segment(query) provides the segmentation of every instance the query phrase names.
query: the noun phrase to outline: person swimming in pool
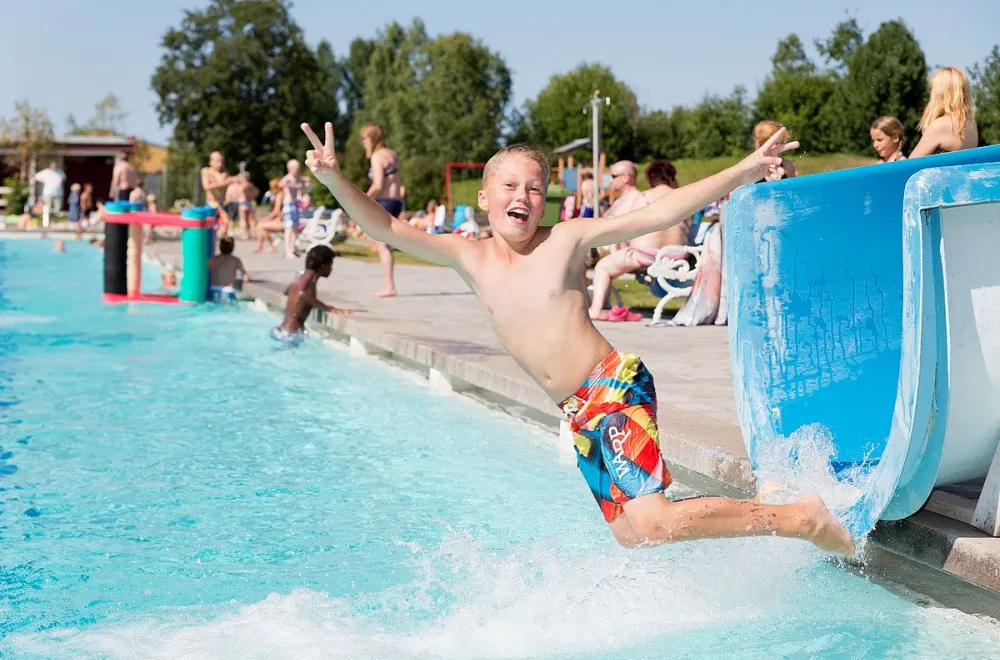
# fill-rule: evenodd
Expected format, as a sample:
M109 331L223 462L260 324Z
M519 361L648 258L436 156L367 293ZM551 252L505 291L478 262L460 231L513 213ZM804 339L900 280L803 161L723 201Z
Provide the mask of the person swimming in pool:
M485 166L478 201L493 230L491 239L472 242L455 235L428 235L393 217L376 201L354 186L339 168L331 122L327 122L323 143L306 123L301 126L313 145L305 160L319 182L327 186L351 218L374 240L386 242L425 260L455 269L482 301L504 347L560 408L573 434L579 468L615 540L629 548L700 539L773 535L807 540L828 551L853 555L854 540L816 494L783 506L719 497L672 501L664 495L672 480L659 447L656 396L652 376L637 356L614 349L590 319L583 275L584 257L593 247L616 244L674 226L711 202L782 167L782 153L799 145L785 142L784 128L755 152L728 169L665 195L640 209L600 221L571 219L551 227L539 227L545 208L550 165L546 155L520 144L500 150Z
M329 246L319 245L310 249L305 259L305 270L284 290L284 294L288 297L284 319L281 325L271 330L271 337L278 341L294 344L300 343L304 335L304 325L312 310L317 307L329 313L350 313L351 310L342 309L326 304L317 298L317 286L319 279L329 277L331 273L336 253Z

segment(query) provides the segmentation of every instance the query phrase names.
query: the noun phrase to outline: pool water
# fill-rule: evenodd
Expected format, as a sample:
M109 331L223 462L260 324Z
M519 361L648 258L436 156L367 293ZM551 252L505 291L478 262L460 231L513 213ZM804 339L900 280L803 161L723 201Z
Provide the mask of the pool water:
M616 548L573 462L548 435L464 399L436 394L417 378L314 339L295 350L280 349L266 335L276 316L230 307L103 306L99 251L71 241L65 254L53 254L45 241L0 241L0 655L16 658L462 658L941 657L985 657L996 652L1000 637L993 623L942 608L919 607L862 578L838 569L804 542L768 538L693 543L633 553Z

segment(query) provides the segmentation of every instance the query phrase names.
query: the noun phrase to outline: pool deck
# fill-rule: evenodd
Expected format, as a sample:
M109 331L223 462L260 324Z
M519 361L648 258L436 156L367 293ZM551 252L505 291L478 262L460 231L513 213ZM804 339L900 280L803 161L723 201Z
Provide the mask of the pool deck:
M423 373L433 385L445 390L466 391L555 431L558 427L558 410L543 391L514 362L499 343L483 309L463 281L449 269L401 264L396 267L397 298L376 300L370 294L382 286L380 264L342 258L335 263L333 275L318 286L321 299L337 306L364 310L348 316L314 313L309 326L318 332L350 344L352 351L386 358ZM708 476L701 489L729 494L752 492L754 483L736 417L729 361L727 327L652 328L643 323L598 323L598 327L617 348L640 354L655 378L663 455L682 481ZM1000 541L968 525L925 509L907 520L880 524L871 537L878 545L901 556L947 572L979 586L1000 593ZM284 309L282 290L302 267L302 260L285 260L279 255L252 255L252 242L238 241L235 254L243 260L254 280L243 292L275 310ZM175 241L158 241L146 247L146 254L156 261L180 266L180 243Z

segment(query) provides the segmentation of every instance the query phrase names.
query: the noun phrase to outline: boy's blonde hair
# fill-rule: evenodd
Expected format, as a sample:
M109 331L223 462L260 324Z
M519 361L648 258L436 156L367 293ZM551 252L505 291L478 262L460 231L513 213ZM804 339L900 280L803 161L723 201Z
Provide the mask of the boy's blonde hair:
M521 144L517 144L506 147L497 152L486 164L483 171L482 185L485 189L489 178L492 175L503 160L512 155L518 155L523 156L531 160L541 168L543 176L543 185L548 186L551 167L548 159L542 152L527 145Z
M70 185L70 190L74 192L82 190L81 189L81 185L78 183L74 183Z
M920 122L919 129L924 133L933 121L942 116L948 116L954 121L957 132L960 138L965 139L967 124L974 119L974 113L970 83L962 70L955 67L945 67L936 71L930 78L930 97Z

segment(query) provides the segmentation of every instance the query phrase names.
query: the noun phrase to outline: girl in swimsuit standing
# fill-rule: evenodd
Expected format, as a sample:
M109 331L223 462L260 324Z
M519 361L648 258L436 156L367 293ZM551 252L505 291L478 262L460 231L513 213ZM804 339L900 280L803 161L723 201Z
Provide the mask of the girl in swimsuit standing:
M400 162L398 154L385 145L383 130L379 124L372 123L364 126L360 131L366 154L370 160L369 178L372 182L366 194L374 199L392 216L398 218L403 210L403 201L401 191ZM394 259L391 248L386 244L376 242L376 246L385 277L385 287L373 295L377 297L389 297L397 295L394 280Z

